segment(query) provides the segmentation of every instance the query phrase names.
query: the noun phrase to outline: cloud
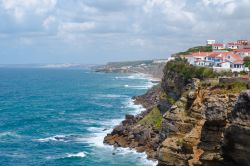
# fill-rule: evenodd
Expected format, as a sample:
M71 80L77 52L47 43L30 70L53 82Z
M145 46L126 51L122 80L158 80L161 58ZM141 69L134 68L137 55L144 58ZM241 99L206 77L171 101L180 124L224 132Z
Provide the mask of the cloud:
M195 17L193 13L187 10L186 6L187 2L186 0L147 0L146 4L143 7L145 12L148 13L153 13L158 11L162 13L166 20L172 22L178 22L182 21L193 22L195 21Z
M8 12L8 14L12 15L18 20L22 20L26 15L31 14L41 15L50 11L53 10L57 2L57 0L2 0L1 7Z
M56 18L53 16L48 16L43 22L43 24L44 28L49 29L53 23L54 24L56 22Z
M0 45L4 43L16 40L16 43L20 43L20 39L24 43L31 44L44 42L36 47L46 47L40 50L42 55L47 55L43 52L49 47L58 46L55 50L54 54L59 55L68 52L62 49L72 50L78 55L87 54L97 60L101 59L97 51L101 50L103 56L109 59L115 58L119 54L128 59L138 57L137 59L165 57L177 51L183 50L194 45L203 44L206 39L215 39L219 41L228 40L232 40L249 37L250 19L249 12L250 4L250 0L148 0L76 0L72 1L66 0L0 0L0 38L6 40L0 40Z
M69 22L65 23L62 23L59 27L59 31L62 32L82 32L94 29L96 26L94 22L80 22L82 23L74 22Z

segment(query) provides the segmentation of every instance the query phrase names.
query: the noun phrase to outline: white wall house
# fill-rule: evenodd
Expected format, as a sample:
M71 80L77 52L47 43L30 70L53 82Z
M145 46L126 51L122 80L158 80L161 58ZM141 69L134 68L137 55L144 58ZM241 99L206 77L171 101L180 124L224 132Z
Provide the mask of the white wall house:
M236 50L234 49L239 49L241 45L237 43L227 43L227 48L229 49Z
M221 43L214 43L216 44L212 44L212 49L215 50L221 50L225 49L225 45Z
M242 61L237 61L233 63L231 67L232 72L238 72L245 71L249 71L248 67L245 67L245 66Z
M206 43L207 45L211 45L216 43L216 40L207 40Z
M250 56L250 49L238 49L234 51L236 52L234 53L241 55L243 57Z

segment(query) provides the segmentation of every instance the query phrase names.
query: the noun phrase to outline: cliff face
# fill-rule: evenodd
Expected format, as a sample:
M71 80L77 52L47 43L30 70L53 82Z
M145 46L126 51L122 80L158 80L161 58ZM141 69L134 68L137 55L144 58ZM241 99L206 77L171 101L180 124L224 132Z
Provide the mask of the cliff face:
M165 68L161 86L156 87L144 95L139 97L135 97L137 103L143 104L148 110L135 117L127 115L125 120L110 133L105 138L104 142L115 146L135 148L140 152L145 151L149 157L158 160L159 166L200 165L210 166L219 165L249 165L250 157L250 90L240 92L238 83L235 90L233 84L227 85L211 85L211 83L204 85L205 81L200 79L193 79L182 74L187 70L172 70Z
M250 162L250 90L241 93L229 119L230 120L230 124L226 129L224 135L223 146L222 151L224 159L233 165L250 165L249 160Z

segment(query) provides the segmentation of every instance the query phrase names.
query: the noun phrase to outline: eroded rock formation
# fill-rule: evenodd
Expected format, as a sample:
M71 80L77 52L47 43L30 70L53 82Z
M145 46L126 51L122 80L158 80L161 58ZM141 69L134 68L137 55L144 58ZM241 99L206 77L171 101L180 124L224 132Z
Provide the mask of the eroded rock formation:
M158 160L158 166L178 166L182 165L187 166L197 166L201 165L208 166L216 166L239 165L244 166L250 165L250 89L242 92L234 89L231 90L232 86L224 87L209 85L203 85L205 80L195 79L188 79L181 75L165 69L161 87L156 87L144 95L139 97L135 97L136 103L141 104L148 110L136 116L127 115L125 120L119 125L109 134L105 137L104 142L115 146L135 148L139 152L146 152L149 158Z

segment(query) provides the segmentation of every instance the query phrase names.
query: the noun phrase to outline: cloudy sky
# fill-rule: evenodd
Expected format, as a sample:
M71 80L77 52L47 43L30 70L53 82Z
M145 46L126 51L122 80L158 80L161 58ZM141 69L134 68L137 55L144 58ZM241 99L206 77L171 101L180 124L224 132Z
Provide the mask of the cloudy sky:
M177 51L183 50L191 46L205 43L205 39L215 39L221 41L240 39L250 39L250 0L0 0L0 64L54 63L104 63L108 61L130 60L160 58L165 58Z

